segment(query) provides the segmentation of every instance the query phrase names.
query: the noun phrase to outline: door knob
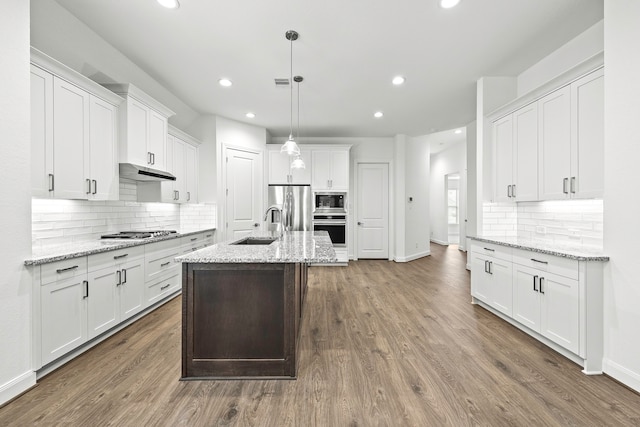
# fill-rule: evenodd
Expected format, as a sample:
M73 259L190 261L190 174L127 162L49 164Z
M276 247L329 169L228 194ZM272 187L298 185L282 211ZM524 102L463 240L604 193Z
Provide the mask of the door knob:
M358 221L357 224L358 225L364 225L362 222Z
M254 227L259 227L260 224L258 223L254 223Z

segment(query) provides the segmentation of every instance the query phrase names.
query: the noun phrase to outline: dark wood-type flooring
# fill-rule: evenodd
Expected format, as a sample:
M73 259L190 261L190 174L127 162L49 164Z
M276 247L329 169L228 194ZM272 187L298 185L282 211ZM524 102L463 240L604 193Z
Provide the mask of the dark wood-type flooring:
M181 318L181 298L177 298L41 380L39 386L0 409L0 426L64 425L83 426L382 426L593 426L640 425L640 396L605 376L585 376L578 366L483 309L470 304L469 273L464 269L465 255L453 247L432 246L432 256L403 264L375 260L351 262L347 268L317 267L310 269L310 285L303 319L298 380L263 381L253 380L180 382Z

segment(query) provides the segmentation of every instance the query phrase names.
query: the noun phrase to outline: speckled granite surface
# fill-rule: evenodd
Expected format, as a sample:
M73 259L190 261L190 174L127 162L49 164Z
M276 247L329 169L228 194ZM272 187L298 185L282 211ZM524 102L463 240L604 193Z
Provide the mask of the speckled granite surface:
M242 239L236 239L222 242L176 258L177 262L198 263L336 263L337 259L332 243L327 232L298 231L286 232L282 239L267 245L233 245L232 243ZM274 236L270 233L262 232L256 232L250 237L258 239L266 239Z
M179 230L177 234L155 238L122 240L114 239L99 240L52 246L33 250L31 258L24 261L24 265L32 266L99 253L135 246L158 242L158 241L169 240L200 233L207 231L214 231L215 227L197 230Z
M568 244L550 243L550 242L519 238L483 237L477 237L469 236L471 239L484 242L520 249L562 257L583 261L609 261L609 257L604 255L601 249Z

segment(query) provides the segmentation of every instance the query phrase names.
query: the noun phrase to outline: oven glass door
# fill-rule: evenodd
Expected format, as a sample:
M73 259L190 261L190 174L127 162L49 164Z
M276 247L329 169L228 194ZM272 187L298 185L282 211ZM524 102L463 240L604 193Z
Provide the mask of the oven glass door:
M327 231L334 246L342 247L346 246L346 224L344 223L314 222L314 231Z

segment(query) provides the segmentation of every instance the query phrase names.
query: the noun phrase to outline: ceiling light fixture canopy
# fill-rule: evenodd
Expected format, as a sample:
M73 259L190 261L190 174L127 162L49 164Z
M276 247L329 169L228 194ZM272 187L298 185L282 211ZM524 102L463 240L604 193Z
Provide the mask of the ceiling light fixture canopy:
M402 85L406 81L405 77L401 76L397 76L393 78L392 83L395 85Z
M440 6L441 7L447 9L455 7L458 3L459 5L460 0L439 0Z
M251 112L247 112L245 116L252 119L256 117L255 113Z
M179 8L180 4L179 4L178 0L157 0L159 4L166 8L171 9L175 9Z
M229 87L233 85L232 81L226 78L222 78L218 81L220 85L224 87Z
M376 112L374 114L375 119L376 118L382 118L384 114L380 111Z
M285 34L286 38L290 41L290 112L290 132L289 139L282 145L281 149L281 153L286 153L291 156L300 154L300 150L298 146L293 137L293 67L293 42L299 38L299 33L293 30L288 30Z

